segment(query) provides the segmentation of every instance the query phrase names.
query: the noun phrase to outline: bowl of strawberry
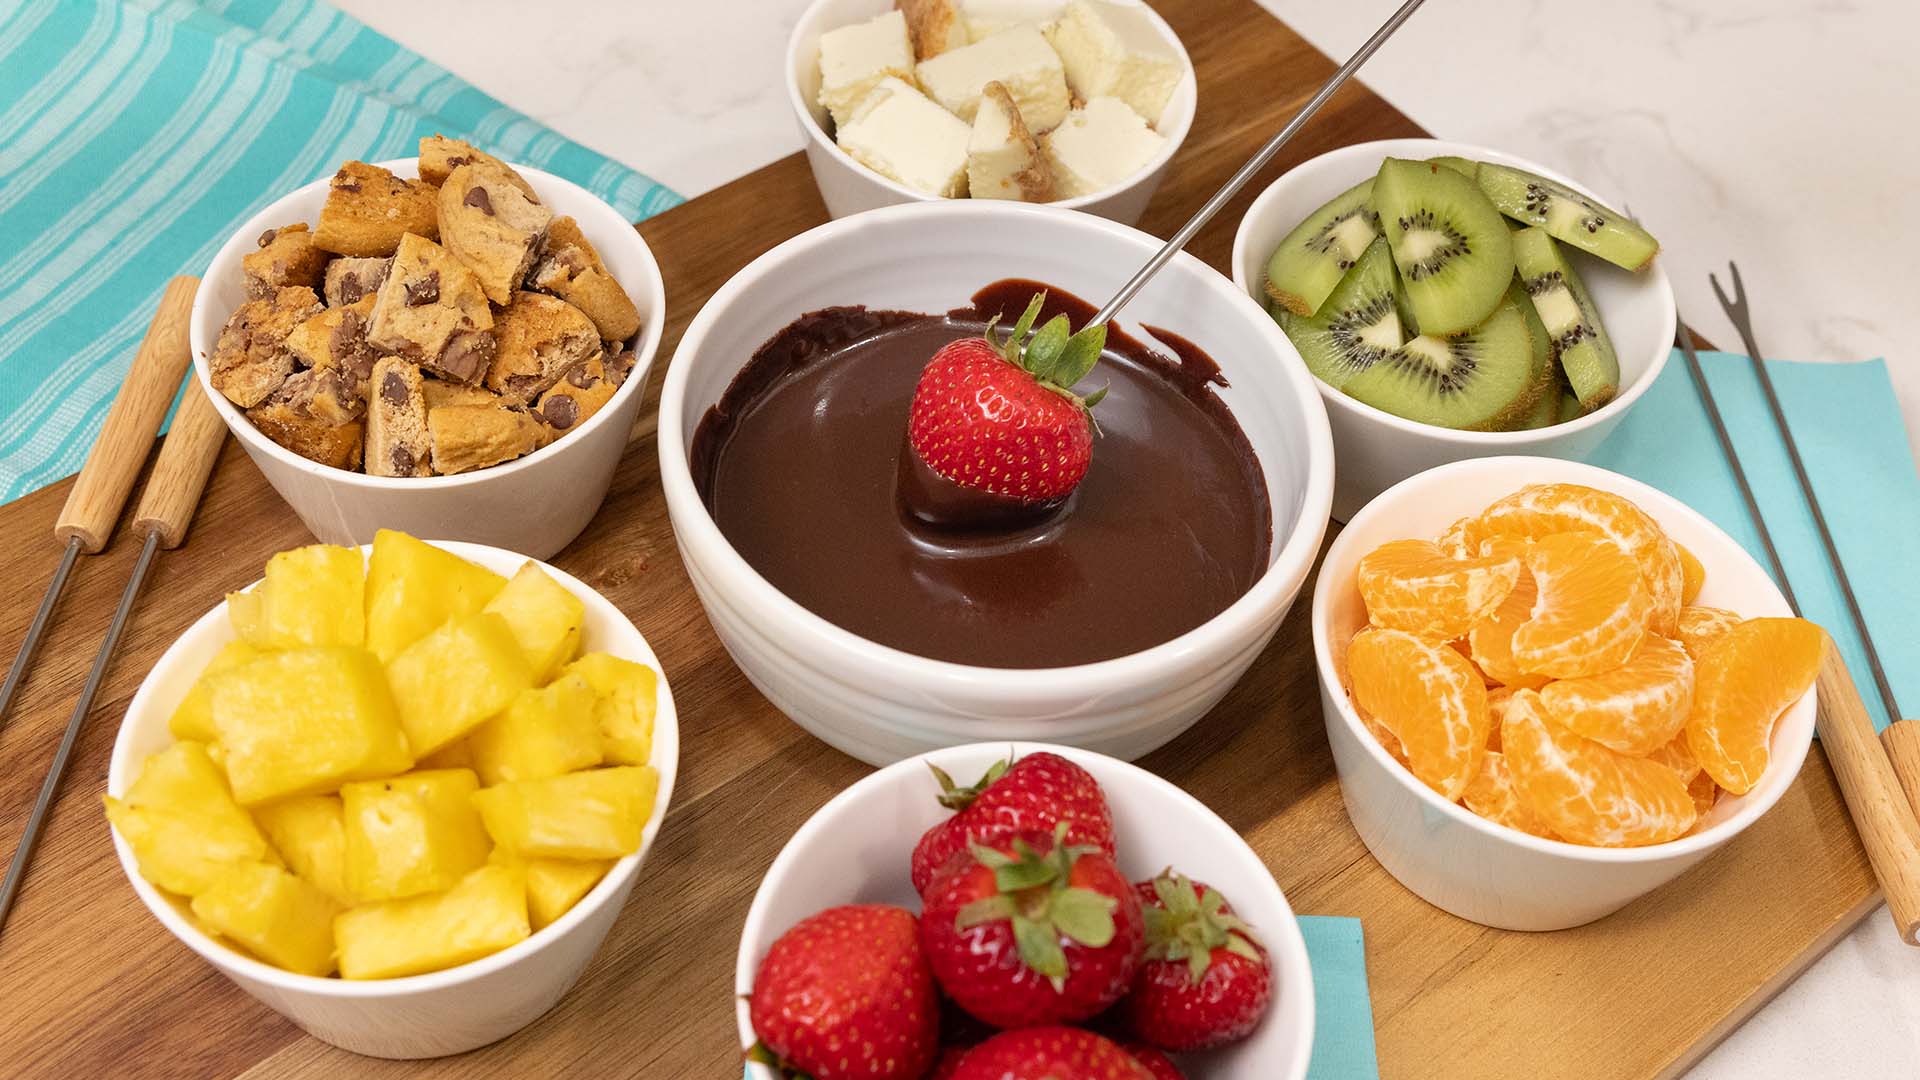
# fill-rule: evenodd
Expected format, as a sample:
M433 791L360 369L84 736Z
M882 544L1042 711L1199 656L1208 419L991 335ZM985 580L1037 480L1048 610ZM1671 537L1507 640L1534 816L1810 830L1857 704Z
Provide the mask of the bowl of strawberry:
M873 764L974 741L1035 740L1075 745L1131 760L1170 740L1206 714L1266 646L1304 582L1324 533L1333 480L1326 410L1300 366L1272 362L1292 346L1254 302L1198 259L1178 254L1112 322L1095 323L1095 307L1161 246L1157 238L1108 220L998 200L888 207L822 225L766 252L717 291L685 331L662 388L658 434L662 484L683 563L714 629L738 665L778 708L831 745Z
M1230 826L1173 784L1111 757L1055 745L998 743L954 747L895 763L846 788L805 823L771 865L752 904L742 935L736 977L738 1026L751 1080L809 1077L813 1080L1161 1080L1174 1077L1294 1080L1305 1075L1313 1032L1313 995L1305 946L1290 906L1262 862Z

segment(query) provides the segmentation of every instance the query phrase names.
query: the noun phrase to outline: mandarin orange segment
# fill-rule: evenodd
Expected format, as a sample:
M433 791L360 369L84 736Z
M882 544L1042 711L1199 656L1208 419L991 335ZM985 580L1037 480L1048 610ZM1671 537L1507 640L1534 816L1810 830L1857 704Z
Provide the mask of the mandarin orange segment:
M1488 690L1488 703L1490 720L1488 742L1488 750L1501 750L1501 728L1507 708L1514 693L1514 689L1505 687Z
M1548 839L1558 839L1546 822L1519 798L1504 754L1496 750L1484 754L1479 770L1464 791L1461 801L1465 807L1477 815L1501 825Z
M1478 554L1477 550L1469 548L1467 536L1476 519L1473 514L1456 520L1448 528L1436 541L1443 551L1455 558L1470 558Z
M1648 759L1666 765L1674 770L1684 782L1691 784L1702 772L1702 768L1689 747L1684 728L1674 739L1647 755Z
M1684 573L1678 550L1653 518L1623 496L1576 484L1549 484L1529 486L1491 504L1465 532L1469 546L1476 546L1491 536L1540 538L1567 531L1596 532L1613 540L1632 558L1643 574L1651 608L1651 628L1664 636L1674 635L1684 587Z
M1560 837L1571 842L1600 846L1640 846L1665 842L1684 834L1698 816L1693 799L1675 771L1651 759L1627 756L1566 730L1548 717L1535 691L1517 691L1508 707L1502 735L1503 752L1521 800Z
M1505 599L1520 574L1520 560L1511 556L1455 558L1433 541L1412 539L1387 542L1363 557L1358 566L1357 583L1373 625L1444 641L1461 637Z
M1406 754L1397 737L1355 701L1355 708L1365 728L1388 753L1405 768L1408 764Z
M1595 675L1553 681L1539 690L1540 700L1552 719L1573 732L1627 755L1644 756L1672 742L1686 724L1693 694L1694 670L1693 660L1678 643L1654 634L1646 634L1640 647L1624 666Z
M1537 540L1528 549L1525 562L1539 593L1530 617L1514 630L1511 640L1512 659L1522 672L1556 678L1577 678L1606 672L1627 663L1646 631L1650 601L1638 567L1613 541L1592 532L1564 532Z
M1512 640L1514 631L1531 617L1537 597L1537 590L1531 573L1523 565L1513 588L1499 606L1471 630L1468 636L1469 653L1480 670L1500 686L1536 689L1548 681L1546 677L1523 672L1513 657ZM1497 538L1487 542L1487 549L1498 550L1507 545L1516 545L1523 560L1526 545L1507 538Z
M1719 788L1710 775L1702 771L1687 782L1688 793L1694 802L1698 818L1703 818L1711 811L1716 802Z
M1678 639L1689 654L1698 660L1706 646L1730 629L1744 621L1737 613L1725 609L1701 606L1687 606L1680 612L1678 627Z
M1674 546L1682 566L1682 588L1680 601L1683 606L1692 604L1702 590L1705 580L1705 567L1693 553L1685 547L1675 542Z
M1813 685L1827 645L1826 633L1813 623L1793 618L1755 618L1732 627L1706 646L1697 661L1695 695L1685 729L1690 748L1704 769L1722 788L1739 796L1747 793L1758 783L1770 760L1770 736L1777 718Z
M1480 668L1474 661L1468 641L1464 638L1460 638L1447 643L1473 666L1476 673L1490 690L1500 684Z
M1434 643L1404 631L1372 628L1360 631L1351 642L1347 657L1353 696L1359 708L1398 739L1411 773L1450 801L1457 801L1477 769L1485 749L1490 718L1485 687L1466 659L1448 645Z

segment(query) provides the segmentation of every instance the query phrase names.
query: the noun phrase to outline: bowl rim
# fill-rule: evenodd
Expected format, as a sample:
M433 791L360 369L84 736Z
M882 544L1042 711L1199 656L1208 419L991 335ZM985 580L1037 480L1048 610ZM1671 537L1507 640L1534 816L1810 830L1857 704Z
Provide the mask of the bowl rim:
M1678 328L1677 303L1664 265L1657 256L1644 271L1644 284L1660 302L1661 340L1666 342L1638 380L1620 389L1608 404L1573 420L1543 428L1514 431L1466 431L1410 420L1357 400L1312 375L1313 382L1330 408L1339 408L1401 432L1428 437L1466 447L1524 452L1532 445L1609 424L1630 409L1653 385L1669 360ZM1273 206L1290 193L1299 171L1321 163L1344 164L1348 158L1451 155L1489 161L1532 172L1565 185L1607 206L1619 205L1564 174L1519 155L1475 144L1427 137L1408 137L1353 143L1320 154L1286 170L1256 196L1237 227L1231 257L1232 276L1237 287L1259 303L1259 285L1244 278L1252 222L1275 213Z
M567 447L580 445L581 438L619 412L623 396L642 393L662 341L667 314L663 275L651 248L630 222L616 241L639 258L645 304L654 312L643 324L634 347L635 365L607 403L585 422L565 436L520 458L464 473L422 477L381 477L333 467L300 456L268 438L211 384L210 353L231 311L219 317L219 323L205 322L207 333L202 335L203 319L212 319L210 289L197 288L189 318L194 377L227 426L251 453L263 453L301 472L349 486L382 491L449 491L528 469L564 454ZM289 190L252 216L217 250L203 275L209 279L219 270L238 273L241 257L254 246L257 235L288 215L286 205L330 184L330 175ZM510 166L537 188L549 186L571 191L620 218L612 206L575 182L532 166L509 162ZM371 163L405 177L418 177L418 156ZM602 229L588 230L582 228L597 245L607 239Z
M1135 764L1096 752L1059 744L1016 740L966 743L920 753L874 770L836 793L795 830L763 874L741 929L735 970L736 1024L742 1048L750 1048L756 1040L745 1005L762 956L749 950L749 941L758 936L770 943L780 935L767 926L772 883L788 876L807 848L827 838L833 820L876 790L891 786L907 773L923 774L927 765L952 757L1027 755L1050 752L1084 767L1112 770L1127 778L1126 783L1151 790L1233 842L1224 846L1235 860L1244 861L1250 881L1256 881L1286 916L1284 928L1257 927L1263 947L1269 952L1274 979L1287 978L1287 995L1299 1003L1306 1035L1303 1045L1292 1048L1285 1069L1275 1079L1304 1077L1318 1023L1311 965L1297 912L1259 854L1236 829L1195 796L1174 783ZM1108 781L1108 800L1115 799Z
M1242 651L1263 620L1284 607L1306 581L1325 535L1333 491L1333 449L1330 425L1303 363L1282 364L1279 374L1293 386L1306 476L1292 532L1272 543L1267 567L1243 595L1205 622L1172 639L1132 653L1079 665L1026 669L977 666L926 657L877 642L840 627L787 596L750 565L721 533L693 484L681 415L686 403L692 360L711 328L747 289L798 260L817 257L818 249L869 228L963 214L1015 218L1039 215L1054 224L1102 232L1140 247L1143 259L1164 242L1129 225L1048 205L991 200L900 203L829 221L776 245L739 270L712 295L686 327L668 365L659 401L657 428L661 481L678 545L703 553L695 577L724 578L735 588L750 591L756 616L778 624L783 649L801 651L809 666L827 655L852 656L863 673L938 690L987 692L999 699L1033 696L1095 696L1110 691L1115 683L1174 678L1193 661ZM1178 266L1204 287L1220 294L1285 356L1293 348L1268 315L1210 266L1182 250L1162 273Z
M572 931L622 889L629 887L656 841L670 807L679 758L678 714L664 668L644 635L610 600L563 570L504 548L460 541L428 540L429 545L477 562L476 555L534 564L592 609L632 634L641 656L626 657L655 670L657 699L650 764L659 774L653 812L644 828L640 849L615 861L598 883L559 918L508 948L460 965L421 974L383 979L351 980L335 976L312 976L282 969L220 942L180 912L170 896L140 874L133 851L116 828L109 831L121 868L138 896L165 929L222 973L254 980L284 991L340 999L379 999L435 992L478 980L528 959ZM142 714L156 710L154 675L189 643L226 626L224 600L180 633L150 668L131 699L116 734L109 762L107 794L123 795L137 765L130 748L122 750ZM238 592L256 589L263 579L257 579ZM369 558L372 544L357 546Z
M1361 723L1334 660L1330 632L1332 596L1344 585L1331 579L1336 567L1360 541L1354 527L1391 514L1395 506L1464 473L1547 466L1563 474L1555 482L1578 483L1626 496L1655 518L1670 517L1686 520L1712 537L1714 548L1694 552L1710 570L1715 564L1743 563L1766 585L1755 606L1791 613L1784 597L1755 559L1712 521L1677 498L1632 477L1584 463L1549 457L1509 455L1469 459L1440 465L1403 480L1369 502L1330 545L1314 584L1311 629L1317 674L1341 721L1377 766L1420 800L1426 810L1467 826L1492 839L1547 856L1594 864L1641 864L1703 854L1729 841L1774 807L1797 776L1813 741L1813 724L1808 721L1806 738L1796 740L1771 759L1766 776L1784 776L1779 782L1756 785L1733 815L1704 829L1667 842L1634 847L1598 847L1538 837L1489 820L1444 799L1397 762ZM1813 712L1815 691L1811 687L1775 721L1775 732L1792 714Z
M1196 71L1183 42L1161 15L1143 0L1136 3L1119 0L1125 6L1136 6L1145 12L1163 40L1172 46L1183 66L1182 82L1169 100L1169 110L1179 100L1182 87L1189 90L1187 107L1172 112L1168 131L1161 131L1159 122L1149 126L1166 139L1162 148L1140 168L1122 180L1092 193L1035 205L1082 211L1136 186L1163 169L1184 144L1197 114L1198 88ZM791 30L784 53L785 69L783 80L791 108L810 145L821 148L865 178L897 196L919 202L968 202L972 199L951 198L914 189L881 174L851 156L828 137L801 92L797 76L803 36L833 28L821 28L825 8L841 0L812 0ZM1160 121L1169 120L1167 112Z

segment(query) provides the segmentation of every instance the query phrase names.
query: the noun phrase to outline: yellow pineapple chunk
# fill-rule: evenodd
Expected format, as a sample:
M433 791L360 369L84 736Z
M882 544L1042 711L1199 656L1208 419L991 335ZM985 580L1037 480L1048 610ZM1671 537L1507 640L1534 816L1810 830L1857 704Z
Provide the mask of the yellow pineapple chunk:
M446 769L459 768L471 770L475 768L473 756L468 739L458 739L443 746L432 753L419 759L416 763L416 769Z
M332 923L341 906L317 887L282 869L262 863L241 863L229 868L191 902L192 911L204 924L266 962L296 973L324 977L334 970L334 943Z
M602 879L613 864L613 860L599 860L585 861L535 858L526 860L525 866L530 920L533 929L538 930L554 922L568 911Z
M463 768L414 772L386 779L349 783L340 788L343 802L347 885L356 902L386 901L450 889L467 873L485 862L492 845L469 798L479 787L474 773Z
M589 770L538 780L515 781L484 789L471 796L495 842L514 854L524 857L590 860L615 858L638 851L656 794L659 774L649 766L624 766Z
M428 755L465 735L506 708L520 692L533 684L526 660L506 621L498 615L485 612L456 618L406 648L388 664L387 675L402 727L415 754Z
M279 800L254 809L253 816L280 856L296 875L346 907L355 902L346 882L346 855L342 800L335 795L310 795Z
M602 733L604 760L610 764L645 765L650 759L652 737L657 701L657 673L645 665L596 652L585 655L567 666L564 672L579 674L592 685L601 698L596 707L596 718Z
M399 531L381 530L376 533L369 562L366 592L367 645L383 663L389 662L409 646L450 619L479 612L507 581L500 575Z
M275 554L268 562L263 583L251 593L229 595L229 616L238 637L260 650L330 645L359 646L365 642L364 589L364 559L358 549L324 545L312 545Z
M512 864L491 863L472 871L448 891L358 907L336 916L333 926L342 977L349 979L393 978L444 969L475 960L514 945L530 934L524 873Z
M505 618L527 656L535 684L544 684L560 666L573 658L579 650L585 619L584 603L529 560L520 568L501 591L488 602L484 610L498 614Z
M583 677L566 674L547 687L523 691L503 713L476 729L466 741L481 781L489 786L505 781L541 779L600 764L602 759L601 738L595 715L597 695Z
M242 805L251 806L287 796L331 792L347 781L392 775L407 770L414 761L400 727L384 673L371 654L360 648L331 647L278 651L219 677L213 691L213 717L233 794Z
M190 897L205 891L224 869L234 864L272 859L266 839L231 794L226 781L199 742L181 741L149 757L123 798L105 797L107 817L131 847L142 875L161 888Z
M212 694L211 679L220 673L243 666L259 656L261 652L242 640L236 639L227 643L208 663L169 719L169 730L177 739L210 742L217 737L212 720L211 702Z

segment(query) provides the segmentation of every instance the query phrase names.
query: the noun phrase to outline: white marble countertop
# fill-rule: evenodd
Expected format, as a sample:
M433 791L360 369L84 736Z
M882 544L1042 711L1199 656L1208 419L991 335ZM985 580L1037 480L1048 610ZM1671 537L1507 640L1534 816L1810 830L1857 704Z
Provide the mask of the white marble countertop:
M1778 356L1812 361L1888 357L1912 440L1920 431L1920 370L1897 326L1913 309L1901 261L1915 250L1920 228L1899 216L1914 209L1920 142L1905 135L1917 97L1909 42L1920 35L1920 7L1909 0L1660 0L1600 5L1534 0L1450 0L1428 6L1372 62L1362 78L1431 131L1540 159L1628 202L1665 242L1664 260L1687 320L1717 342L1737 344L1705 277L1737 258L1759 313L1761 343ZM334 0L347 11L532 117L693 197L800 147L779 75L787 33L806 0L574 0L564 17L503 0ZM1840 1076L1861 1080L1907 1080L1920 1075L1920 953L1899 944L1884 913L1876 913L1697 1065L1690 1080L1780 1080ZM1259 0L1329 54L1348 53L1392 5Z

